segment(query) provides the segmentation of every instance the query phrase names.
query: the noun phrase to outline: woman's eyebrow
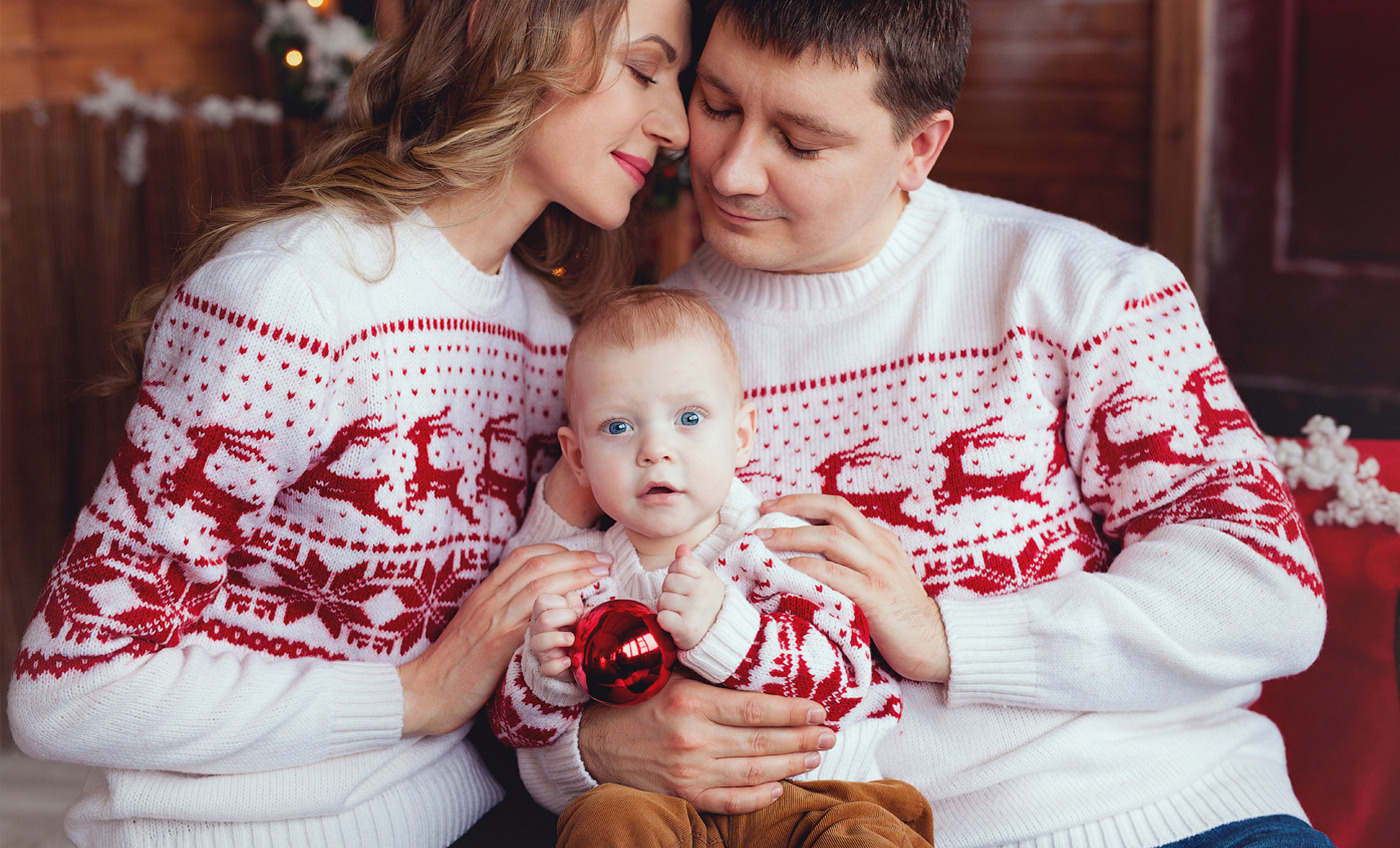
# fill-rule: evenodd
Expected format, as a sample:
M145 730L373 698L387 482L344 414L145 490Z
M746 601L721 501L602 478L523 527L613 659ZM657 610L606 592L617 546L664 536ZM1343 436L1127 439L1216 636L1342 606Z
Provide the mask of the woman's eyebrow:
M634 45L649 41L657 43L662 49L668 62L674 62L679 55L677 49L668 41L662 36L655 34L650 34L632 41Z

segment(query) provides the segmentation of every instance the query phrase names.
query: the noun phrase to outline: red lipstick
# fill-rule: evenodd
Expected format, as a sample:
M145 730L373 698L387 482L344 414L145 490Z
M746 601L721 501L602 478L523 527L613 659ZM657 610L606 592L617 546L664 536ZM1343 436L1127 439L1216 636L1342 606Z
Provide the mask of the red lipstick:
M619 165L640 187L644 184L645 176L652 168L652 163L646 159L620 151L613 151L612 155Z

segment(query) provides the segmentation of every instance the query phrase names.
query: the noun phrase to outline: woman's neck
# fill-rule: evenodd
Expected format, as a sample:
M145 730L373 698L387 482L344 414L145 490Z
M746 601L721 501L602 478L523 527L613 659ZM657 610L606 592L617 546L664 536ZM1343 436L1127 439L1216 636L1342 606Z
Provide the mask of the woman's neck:
M499 272L506 255L543 210L520 208L520 204L512 204L509 198L502 202L496 202L480 193L461 191L426 203L423 208L433 223L440 227L447 242L481 272L494 275Z

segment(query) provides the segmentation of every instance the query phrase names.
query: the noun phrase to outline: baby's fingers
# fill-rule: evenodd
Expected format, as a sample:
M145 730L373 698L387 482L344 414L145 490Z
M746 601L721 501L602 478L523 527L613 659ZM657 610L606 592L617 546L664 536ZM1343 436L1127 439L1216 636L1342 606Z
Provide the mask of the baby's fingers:
M566 654L559 657L552 657L548 659L540 657L540 671L543 676L551 678L559 678L570 670L571 664L569 657Z
M574 644L575 636L573 632L565 630L554 630L534 634L530 639L530 648L542 661L556 653L563 654L567 658L566 649Z

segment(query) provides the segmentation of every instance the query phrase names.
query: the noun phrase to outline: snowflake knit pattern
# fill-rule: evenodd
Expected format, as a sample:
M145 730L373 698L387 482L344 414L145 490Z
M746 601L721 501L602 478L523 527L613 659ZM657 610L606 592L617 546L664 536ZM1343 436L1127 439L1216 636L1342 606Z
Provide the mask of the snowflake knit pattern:
M401 740L403 697L395 668L435 640L465 596L482 580L521 521L529 487L548 465L563 411L559 390L570 327L535 281L509 258L496 277L477 272L419 212L391 228L367 228L337 218L308 216L243 234L166 300L149 343L144 379L121 444L45 587L16 663L11 705L18 740L34 756L108 766L111 789L88 793L72 817L79 832L155 845L165 837L162 820L205 822L210 845L286 836L289 821L309 820L343 845L366 820L398 821L411 809L416 822L377 845L451 841L501 795L459 733L419 740Z
M693 554L726 582L726 595L715 623L697 645L679 653L679 661L707 681L729 688L811 699L824 705L829 726L839 731L836 748L824 752L821 767L800 777L805 780L879 780L874 758L877 741L894 727L901 710L898 686L887 670L873 661L866 618L850 599L787 565L788 554L772 552L754 533L757 529L802 525L800 520L777 513L760 516L757 499L736 479L721 510L719 527L694 548ZM588 695L576 684L542 676L536 657L522 648L516 652L489 711L493 730L504 743L520 748L552 745L567 733L573 733ZM580 593L586 608L616 598L638 599L655 610L667 570L644 571L622 527L616 524L606 532L571 529L549 509L537 491L526 525L510 546L553 542L574 550L604 551L615 557L609 575Z
M1291 791L1276 728L1248 709L1265 679L1298 672L1316 657L1325 621L1322 586L1311 550L1284 479L1226 376L1186 282L1168 261L1082 223L930 182L913 194L882 252L855 270L815 274L766 273L739 268L705 247L665 285L704 291L730 324L759 423L753 460L740 475L759 498L815 491L843 496L871 519L897 532L942 614L951 655L948 684L903 681L904 717L877 753L882 774L915 784L931 802L941 846L1044 845L1150 846L1254 815L1302 812ZM522 756L522 773L538 796L554 807L588 783L573 738Z

